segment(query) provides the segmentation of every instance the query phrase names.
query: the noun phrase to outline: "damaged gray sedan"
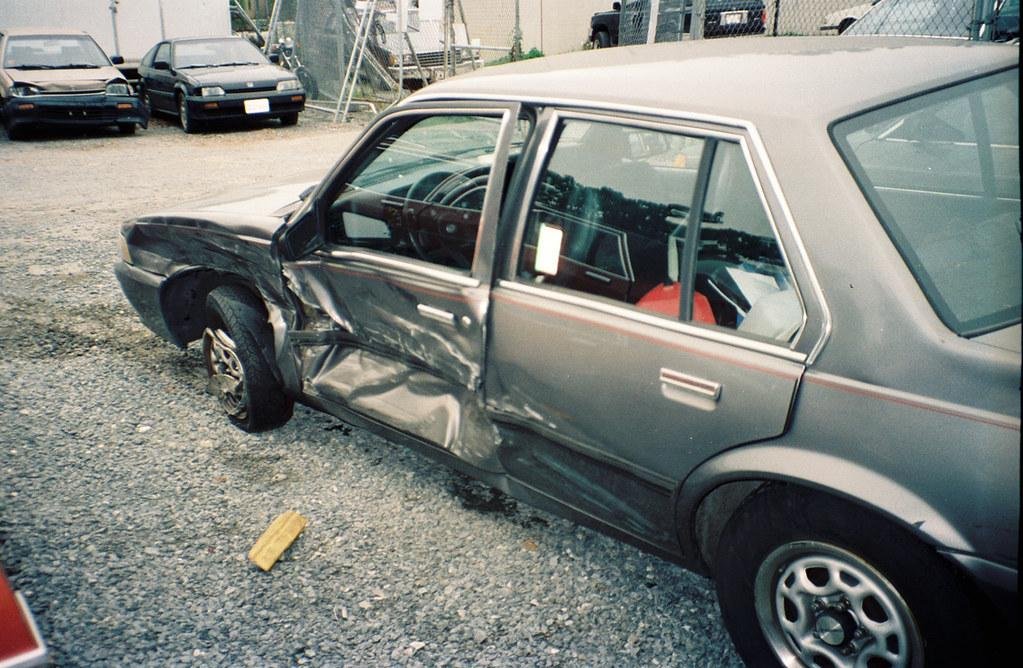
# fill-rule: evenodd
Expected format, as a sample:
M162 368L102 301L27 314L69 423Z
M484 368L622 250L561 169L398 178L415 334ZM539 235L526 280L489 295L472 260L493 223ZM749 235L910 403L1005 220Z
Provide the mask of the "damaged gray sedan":
M265 191L257 197L142 216L123 225L117 276L129 300L152 331L181 347L201 340L212 389L232 422L249 431L274 427L289 419L295 400L409 444L522 499L620 537L716 579L724 620L741 654L750 664L838 666L982 665L1018 628L1016 596L1019 509L1020 247L1018 53L1013 47L921 40L778 39L658 45L569 55L491 69L431 86L377 119L321 183Z

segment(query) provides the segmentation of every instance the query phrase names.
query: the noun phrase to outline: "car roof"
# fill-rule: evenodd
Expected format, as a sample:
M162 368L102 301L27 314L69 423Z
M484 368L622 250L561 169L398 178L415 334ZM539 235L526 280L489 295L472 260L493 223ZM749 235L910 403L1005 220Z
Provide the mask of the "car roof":
M1019 64L1019 49L1010 45L917 38L864 37L838 39L833 37L718 39L611 48L540 58L483 70L434 84L408 99L415 100L467 97L558 101L567 104L660 110L669 114L695 113L754 122L793 119L828 122L859 110L962 79Z
M43 37L54 36L66 36L70 35L79 36L90 36L85 30L51 27L33 27L7 28L0 27L0 34L8 37L23 36Z

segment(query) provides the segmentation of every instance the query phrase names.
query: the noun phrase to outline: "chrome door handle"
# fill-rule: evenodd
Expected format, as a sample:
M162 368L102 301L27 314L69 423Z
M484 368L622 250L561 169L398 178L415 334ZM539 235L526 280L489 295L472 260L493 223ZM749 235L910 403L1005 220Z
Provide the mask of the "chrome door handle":
M721 384L665 368L661 368L660 373L660 382L665 385L684 390L715 402L720 398L721 390Z
M424 304L417 304L417 312L424 317L430 319L446 324L453 327L455 324L455 316L453 313Z

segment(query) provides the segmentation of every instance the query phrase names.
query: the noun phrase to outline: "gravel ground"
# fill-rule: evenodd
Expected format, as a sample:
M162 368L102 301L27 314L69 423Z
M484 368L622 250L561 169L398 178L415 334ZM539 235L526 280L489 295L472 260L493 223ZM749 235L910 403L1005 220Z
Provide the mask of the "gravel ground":
M111 132L49 133L17 144L0 137L0 559L32 608L56 665L431 665L662 665L741 666L722 625L711 582L609 538L500 496L404 448L301 406L288 426L254 436L231 427L205 390L204 371L196 345L182 352L142 328L112 276L119 222L148 210L250 184L322 174L355 136L358 126L331 125L323 115L307 111L296 129L268 125L189 136L161 119L132 138ZM290 508L309 518L308 528L269 574L247 562L247 551L275 516Z

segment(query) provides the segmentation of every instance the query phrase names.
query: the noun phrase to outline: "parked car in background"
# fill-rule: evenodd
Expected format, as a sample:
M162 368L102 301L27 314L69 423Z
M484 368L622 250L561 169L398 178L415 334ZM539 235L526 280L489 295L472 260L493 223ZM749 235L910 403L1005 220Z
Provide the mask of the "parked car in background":
M870 2L866 2L830 13L825 17L824 24L819 27L821 31L835 30L839 34L844 33L854 22L862 17L873 6L882 0L871 0Z
M621 2L613 2L611 11L596 12L591 18L589 42L591 48L605 48L618 45L621 8Z
M253 432L287 422L297 401L390 436L513 495L640 545L715 579L724 621L749 665L863 666L1012 665L1019 625L1017 595L1020 483L1021 291L1018 50L1012 46L925 39L816 37L691 42L573 53L497 67L432 85L376 119L324 180L140 216L123 224L115 275L147 327L179 347L200 340L211 390L234 425Z
M305 105L305 92L297 75L271 63L250 41L238 37L221 38L181 38L158 43L143 58L139 68L141 97L151 111L177 116L185 133L195 132L209 121L224 119L241 119L278 118L283 126L294 125Z
M1006 41L1019 38L1019 0L987 0L981 4L975 0L887 0L873 8L843 34L851 36L875 35L948 37L986 41Z
M732 36L757 35L765 32L766 10L763 0L706 0L703 38ZM659 0L653 35L654 42L677 41L688 38L691 30L693 0ZM647 44L650 38L650 21L652 5L651 0L626 0L622 6L618 40L621 45Z
M84 32L58 29L0 29L0 119L10 140L20 138L28 128L50 126L115 126L124 134L134 134L137 125L147 126L148 117L128 82L90 36Z

